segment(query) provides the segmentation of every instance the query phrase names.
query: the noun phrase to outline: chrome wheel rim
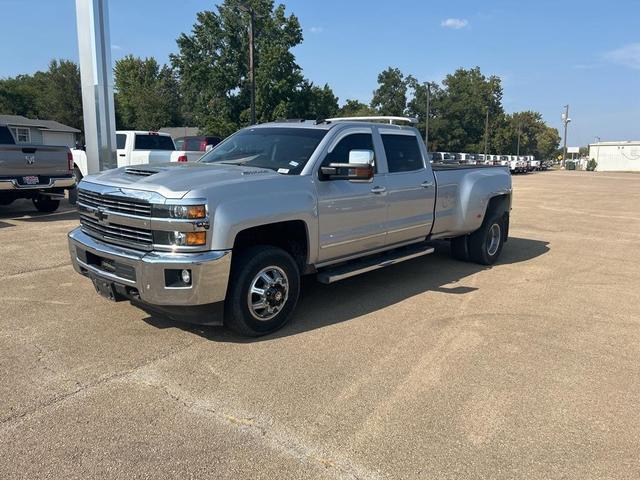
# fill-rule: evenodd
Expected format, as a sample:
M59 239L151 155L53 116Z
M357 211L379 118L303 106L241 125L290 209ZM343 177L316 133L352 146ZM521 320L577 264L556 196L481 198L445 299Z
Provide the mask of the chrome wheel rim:
M257 273L251 282L247 297L248 308L252 316L259 321L267 321L273 319L282 309L288 300L289 288L289 283L286 273L280 268L276 266L268 266Z
M498 250L500 244L501 238L501 230L500 225L496 223L492 225L489 232L489 236L487 244L488 245L487 249L487 253L491 256L495 255Z

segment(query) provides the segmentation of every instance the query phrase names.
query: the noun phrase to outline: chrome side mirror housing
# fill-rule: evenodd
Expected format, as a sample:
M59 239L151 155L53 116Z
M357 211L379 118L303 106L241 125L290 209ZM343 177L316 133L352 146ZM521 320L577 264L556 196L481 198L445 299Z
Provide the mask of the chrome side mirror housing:
M321 173L325 180L349 180L353 182L372 182L375 168L375 156L373 150L352 150L349 152L348 163L331 163L327 166L321 167Z

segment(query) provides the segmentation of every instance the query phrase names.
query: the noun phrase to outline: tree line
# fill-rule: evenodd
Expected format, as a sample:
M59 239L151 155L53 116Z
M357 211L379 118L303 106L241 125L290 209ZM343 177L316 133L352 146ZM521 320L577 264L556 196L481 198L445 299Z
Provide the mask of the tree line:
M530 111L507 114L503 108L501 79L496 76L485 76L479 68L459 69L445 78L441 84L421 82L412 75L406 75L398 69L390 67L378 75L376 88L369 104L348 98L342 105L329 85L317 85L305 77L291 50L303 41L303 31L295 14L286 15L285 5L275 5L273 0L253 0L249 2L255 13L256 117L260 123L285 118L321 119L335 116L378 115L406 115L418 118L418 127L423 133L426 121L427 87L430 93L429 130L429 149L435 151L484 152L485 118L489 114L488 153L515 154L519 138L520 153L545 158L552 156L560 142L558 131L547 126L538 112ZM116 124L121 129L155 130L167 126L198 126L203 133L226 136L250 123L250 76L248 62L248 14L239 8L240 0L225 0L215 10L198 13L192 31L177 38L177 53L170 55L169 64L163 65L154 58L139 58L129 55L115 62L114 69ZM82 129L82 112L79 68L69 60L53 60L47 71L0 80L0 112L55 120Z

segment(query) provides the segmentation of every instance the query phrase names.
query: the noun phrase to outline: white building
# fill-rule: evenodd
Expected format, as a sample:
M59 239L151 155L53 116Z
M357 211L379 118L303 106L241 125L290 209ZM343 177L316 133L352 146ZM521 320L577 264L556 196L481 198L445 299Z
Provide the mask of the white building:
M640 141L617 141L615 142L600 142L589 145L589 159L595 159L597 163L597 171L640 171Z

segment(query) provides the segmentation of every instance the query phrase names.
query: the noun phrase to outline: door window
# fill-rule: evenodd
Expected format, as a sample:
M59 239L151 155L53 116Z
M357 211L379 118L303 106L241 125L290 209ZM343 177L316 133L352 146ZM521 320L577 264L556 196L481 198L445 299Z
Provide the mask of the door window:
M375 152L373 141L372 134L368 133L355 133L342 138L331 152L326 156L321 166L327 166L331 163L349 163L349 152L352 150L370 150ZM374 172L377 172L377 168L374 155Z
M126 138L126 134L116 134L116 139L117 149L123 149L125 148Z
M416 136L387 134L381 134L382 139L387 159L389 173L416 171L424 168L424 164Z

